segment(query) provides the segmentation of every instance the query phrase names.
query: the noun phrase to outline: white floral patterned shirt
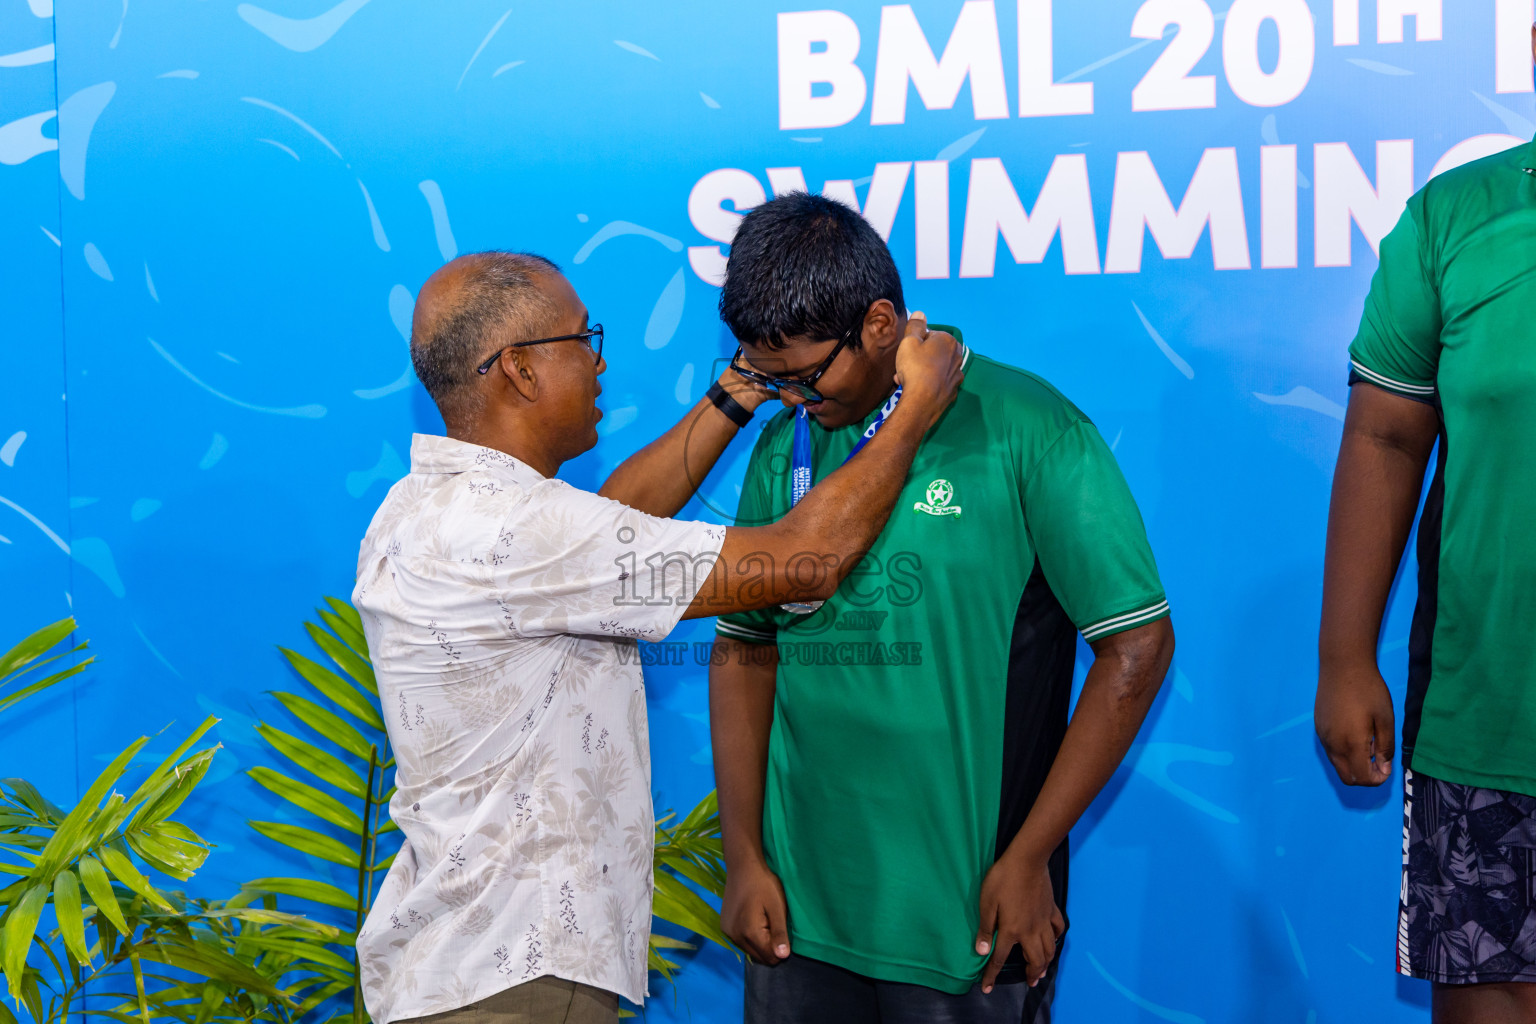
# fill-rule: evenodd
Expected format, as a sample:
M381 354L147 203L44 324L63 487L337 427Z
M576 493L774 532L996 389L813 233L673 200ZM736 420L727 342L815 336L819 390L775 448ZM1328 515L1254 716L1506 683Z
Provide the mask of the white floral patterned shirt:
M653 517L541 474L505 453L442 437L415 435L409 475L392 487L362 541L354 602L361 611L398 772L390 812L405 838L357 941L364 998L375 1024L456 1009L540 976L551 975L614 992L638 1004L646 993L653 837L646 705L636 640L660 640L674 628L720 551L725 527Z

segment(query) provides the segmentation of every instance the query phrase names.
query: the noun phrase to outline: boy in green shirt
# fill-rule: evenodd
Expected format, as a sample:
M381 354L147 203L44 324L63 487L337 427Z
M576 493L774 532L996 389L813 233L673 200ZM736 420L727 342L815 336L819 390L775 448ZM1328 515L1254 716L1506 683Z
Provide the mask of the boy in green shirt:
M923 443L892 517L869 553L829 601L721 617L711 683L713 743L729 878L722 911L726 933L748 953L747 1024L1047 1021L1057 952L1064 931L1068 832L1121 762L1158 690L1174 649L1167 605L1139 513L1113 457L1091 422L1051 386L1030 374L971 352L959 397ZM778 389L786 407L762 431L744 481L738 523L776 522L812 482L832 472L876 431L901 397L892 376L895 347L906 322L900 278L883 241L855 211L833 200L794 192L750 211L733 241L720 311L741 345L733 364L742 375ZM1096 656L1069 726L1068 710L1079 631Z

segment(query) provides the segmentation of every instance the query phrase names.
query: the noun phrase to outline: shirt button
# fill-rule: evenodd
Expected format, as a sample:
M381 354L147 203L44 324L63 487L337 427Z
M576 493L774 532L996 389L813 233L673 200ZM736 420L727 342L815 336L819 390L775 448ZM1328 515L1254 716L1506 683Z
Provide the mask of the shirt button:
M419 811L421 806L419 802L414 804L413 805L413 811Z

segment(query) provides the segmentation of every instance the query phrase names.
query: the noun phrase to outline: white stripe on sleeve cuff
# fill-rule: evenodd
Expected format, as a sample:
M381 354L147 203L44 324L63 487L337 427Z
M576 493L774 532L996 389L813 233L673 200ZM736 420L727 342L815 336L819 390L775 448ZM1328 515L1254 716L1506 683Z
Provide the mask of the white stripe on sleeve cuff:
M717 635L730 639L735 639L757 644L775 644L777 639L776 632L761 631L732 622L717 618L716 627Z
M1422 385L1407 383L1390 378L1363 365L1357 360L1351 359L1351 366L1362 378L1378 386L1407 395L1422 396L1433 396L1437 390L1434 385Z
M1123 631L1155 620L1169 613L1169 605L1166 599L1145 608L1110 618L1081 628L1081 632L1085 640L1092 641L1111 633Z

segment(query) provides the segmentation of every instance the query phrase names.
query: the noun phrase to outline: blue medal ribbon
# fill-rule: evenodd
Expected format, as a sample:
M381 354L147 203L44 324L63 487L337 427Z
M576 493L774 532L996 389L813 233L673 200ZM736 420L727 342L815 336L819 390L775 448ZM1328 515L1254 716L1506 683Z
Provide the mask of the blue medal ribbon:
M808 415L802 403L796 410L792 451L791 507L798 503L811 489L813 479L812 446ZM902 388L899 384L878 411L877 415L856 441L843 463L855 456L875 435L894 411L902 395ZM809 614L820 608L824 602L792 602L781 605L781 609L798 614ZM964 345L958 329L939 325L932 325L931 329L950 331L962 343L962 370L969 359L970 352Z
M791 507L799 502L810 491L813 476L812 461L812 446L808 416L802 404L796 411L792 454ZM875 435L897 406L903 389L898 385L878 412L875 418L857 440L845 459L844 464L856 455Z
M792 451L791 506L797 504L811 489L813 476L811 439L808 414L802 404L796 410ZM902 388L898 385L880 409L874 419L857 440L845 459L844 464L860 451L875 435L894 411L902 394ZM780 605L784 610L798 614L809 614L819 609L824 602L791 602Z

